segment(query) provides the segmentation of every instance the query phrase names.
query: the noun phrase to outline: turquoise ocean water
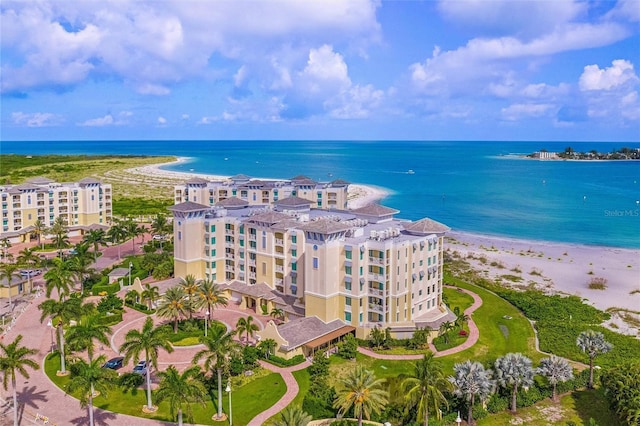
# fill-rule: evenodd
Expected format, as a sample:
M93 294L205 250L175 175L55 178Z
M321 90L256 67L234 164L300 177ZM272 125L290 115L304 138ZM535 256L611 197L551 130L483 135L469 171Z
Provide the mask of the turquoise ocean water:
M631 248L640 248L640 161L575 162L571 161L538 161L521 159L512 154L527 154L542 148L552 151L561 151L569 145L577 151L608 151L625 146L640 149L640 143L466 142L420 142L386 141L367 142L337 141L192 141L13 142L1 141L1 153L37 154L123 154L172 155L190 157L192 161L167 168L177 171L224 175L243 173L255 177L290 178L301 173L315 180L345 179L351 182L379 186L388 190L390 195L381 203L401 210L399 217L415 219L427 216L446 224L455 230L516 238Z

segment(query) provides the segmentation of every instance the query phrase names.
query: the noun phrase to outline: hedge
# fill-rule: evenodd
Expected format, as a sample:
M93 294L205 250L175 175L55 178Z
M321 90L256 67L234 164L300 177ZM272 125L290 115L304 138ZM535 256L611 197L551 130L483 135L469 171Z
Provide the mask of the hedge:
M267 362L276 366L281 367L287 367L294 366L300 364L305 361L305 357L302 355L297 355L290 359L283 358L273 355L268 358L262 358Z
M143 304L137 303L132 304L126 303L125 304L126 306L139 312L149 315L153 314L157 311L154 309L149 310L148 306Z
M122 312L117 312L119 313L115 313L112 315L103 315L105 316L100 315L98 318L98 322L103 325L113 325L119 323L123 321L123 316Z
M118 282L115 282L115 283L107 285L94 285L91 290L93 295L98 295L103 292L105 292L109 294L113 294L117 293L120 289L120 286Z

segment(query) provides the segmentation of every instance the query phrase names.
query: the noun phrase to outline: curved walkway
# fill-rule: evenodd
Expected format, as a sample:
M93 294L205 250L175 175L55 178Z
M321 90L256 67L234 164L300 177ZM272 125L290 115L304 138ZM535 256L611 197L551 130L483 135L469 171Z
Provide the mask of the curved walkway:
M483 304L482 299L475 293L459 287L447 286L449 288L456 289L469 295L474 299L473 304L463 312L469 316L468 326L469 328L469 335L465 342L455 347L439 352L431 342L428 343L430 350L434 353L434 357L442 357L463 351L471 347L476 344L479 338L479 331L477 326L473 320L472 314ZM395 360L415 360L423 358L423 354L410 354L402 355L380 354L366 348L358 347L358 351L362 354L376 359Z

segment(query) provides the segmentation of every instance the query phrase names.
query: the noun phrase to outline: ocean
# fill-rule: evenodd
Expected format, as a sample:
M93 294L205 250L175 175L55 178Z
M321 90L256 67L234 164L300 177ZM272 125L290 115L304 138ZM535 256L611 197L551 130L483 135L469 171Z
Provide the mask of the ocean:
M426 216L450 226L453 230L513 238L640 249L640 161L540 161L523 159L517 156L540 150L562 151L569 145L576 151L596 150L606 152L624 147L640 148L640 143L531 142L435 141L155 141L103 141L17 142L1 141L1 153L37 154L119 154L170 155L192 158L189 162L167 167L168 170L221 175L246 174L255 177L288 178L302 174L319 181L342 179L355 183L382 187L390 193L381 203L400 210L399 217L415 220Z

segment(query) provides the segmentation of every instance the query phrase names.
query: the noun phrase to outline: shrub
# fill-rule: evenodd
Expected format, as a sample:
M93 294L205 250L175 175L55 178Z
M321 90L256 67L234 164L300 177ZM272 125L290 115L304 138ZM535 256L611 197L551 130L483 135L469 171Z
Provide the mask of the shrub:
M593 277L589 282L588 287L589 289L598 290L604 290L607 288L607 284L608 282L606 278L598 277Z
M120 386L126 391L136 389L144 383L144 378L142 375L134 373L124 373L118 378L117 383Z
M102 298L96 307L97 311L104 314L104 313L117 311L122 310L123 300L118 297L114 294L109 294Z
M487 411L490 413L497 413L509 409L510 403L509 399L506 397L495 393L492 394L487 402Z
M118 282L115 282L115 283L107 285L94 285L91 290L93 294L94 295L98 295L102 292L106 292L108 294L112 294L116 293L120 290L120 286Z
M119 323L123 321L122 312L118 312L111 315L101 315L98 317L98 321L100 324L107 325L114 325Z
M356 357L357 351L357 342L353 334L347 334L342 341L338 343L338 350L337 354L341 357L347 359L352 359Z
M305 357L302 355L297 355L290 359L283 358L273 355L268 358L263 360L279 367L288 367L297 365L305 361Z

